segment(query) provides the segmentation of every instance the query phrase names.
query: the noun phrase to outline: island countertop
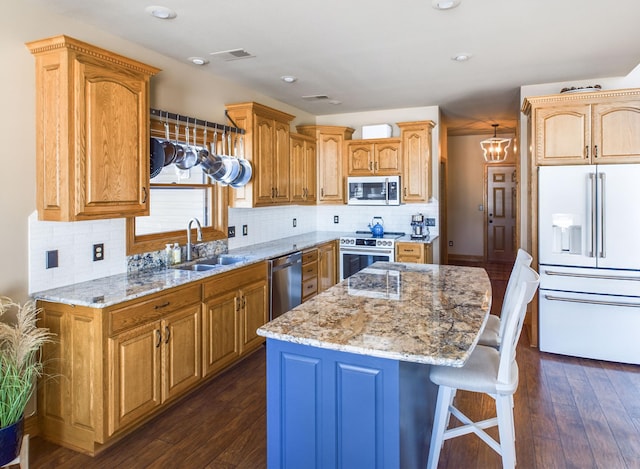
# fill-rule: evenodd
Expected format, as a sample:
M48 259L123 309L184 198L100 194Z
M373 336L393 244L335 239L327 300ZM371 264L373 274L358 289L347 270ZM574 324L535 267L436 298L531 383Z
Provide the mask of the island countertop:
M462 366L475 346L489 314L492 296L490 280L485 270L481 268L440 265L378 262L346 279L328 290L259 328L258 334L267 338L317 347L396 360L439 365Z

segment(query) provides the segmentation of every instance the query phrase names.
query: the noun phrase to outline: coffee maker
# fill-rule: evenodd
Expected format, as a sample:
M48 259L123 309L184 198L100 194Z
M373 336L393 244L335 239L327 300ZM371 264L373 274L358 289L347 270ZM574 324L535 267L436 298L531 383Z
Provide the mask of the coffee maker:
M429 236L429 230L426 224L425 216L421 213L412 215L412 219L411 224L412 228L411 237L413 239L424 239Z

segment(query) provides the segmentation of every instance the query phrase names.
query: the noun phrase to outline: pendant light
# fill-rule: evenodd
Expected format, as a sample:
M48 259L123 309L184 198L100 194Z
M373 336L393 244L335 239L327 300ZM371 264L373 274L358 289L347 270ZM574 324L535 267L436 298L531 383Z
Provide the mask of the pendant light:
M483 150L484 158L486 162L491 163L504 161L507 157L508 148L511 142L511 138L498 138L496 134L497 132L497 128L499 124L491 124L494 128L494 137L481 141L480 144Z

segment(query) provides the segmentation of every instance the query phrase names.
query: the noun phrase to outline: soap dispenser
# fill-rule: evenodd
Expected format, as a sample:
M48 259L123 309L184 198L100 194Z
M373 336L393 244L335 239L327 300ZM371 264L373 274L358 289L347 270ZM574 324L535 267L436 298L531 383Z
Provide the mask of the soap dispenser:
M181 249L178 243L176 241L173 246L173 263L178 265L181 261Z

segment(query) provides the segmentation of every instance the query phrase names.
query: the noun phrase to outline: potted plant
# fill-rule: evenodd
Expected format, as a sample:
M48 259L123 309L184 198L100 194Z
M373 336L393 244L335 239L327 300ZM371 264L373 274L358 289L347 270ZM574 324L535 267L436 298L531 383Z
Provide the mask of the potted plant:
M47 329L37 327L36 323L39 310L36 306L34 301L28 301L21 305L6 297L0 295L0 466L13 461L19 453L22 440L24 410L33 393L37 378L42 375L42 365L39 352L42 345L47 342L51 341L52 335ZM15 313L15 318L2 317L7 313Z

